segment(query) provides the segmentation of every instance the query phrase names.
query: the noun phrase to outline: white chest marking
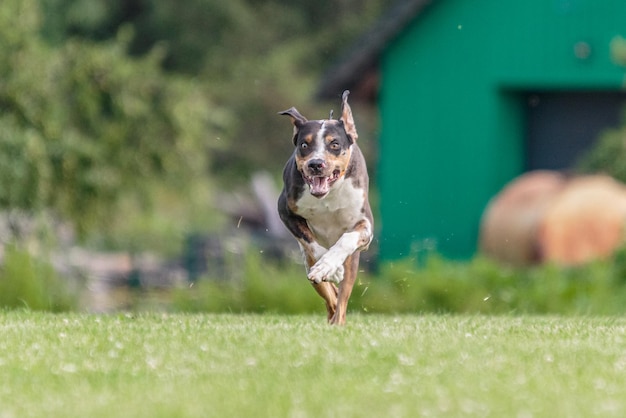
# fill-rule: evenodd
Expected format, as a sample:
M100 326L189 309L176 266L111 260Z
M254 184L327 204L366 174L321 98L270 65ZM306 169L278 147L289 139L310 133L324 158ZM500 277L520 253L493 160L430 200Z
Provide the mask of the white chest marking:
M328 195L321 199L316 198L306 191L297 202L297 214L306 219L311 230L320 244L327 248L335 244L344 233L353 228L358 221L364 217L362 210L364 206L365 195L362 189L354 187L350 179L340 178L333 186Z

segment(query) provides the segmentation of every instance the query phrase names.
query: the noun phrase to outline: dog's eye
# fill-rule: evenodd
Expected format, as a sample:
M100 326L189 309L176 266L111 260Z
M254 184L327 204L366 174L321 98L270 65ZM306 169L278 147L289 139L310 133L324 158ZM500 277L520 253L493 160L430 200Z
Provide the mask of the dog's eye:
M340 147L339 143L335 142L331 142L329 146L331 150L339 150L340 148Z
M308 143L304 142L300 145L301 149L307 149L308 147Z

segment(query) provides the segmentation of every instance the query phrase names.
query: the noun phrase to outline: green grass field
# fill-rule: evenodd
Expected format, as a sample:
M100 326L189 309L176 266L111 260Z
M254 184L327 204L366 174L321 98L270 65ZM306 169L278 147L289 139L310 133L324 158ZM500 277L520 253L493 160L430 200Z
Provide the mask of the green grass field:
M519 417L623 417L626 413L626 318L619 317L352 315L346 328L327 327L322 314L312 316L181 314L137 314L117 315L57 314L14 311L0 313L0 417L397 417L436 416Z

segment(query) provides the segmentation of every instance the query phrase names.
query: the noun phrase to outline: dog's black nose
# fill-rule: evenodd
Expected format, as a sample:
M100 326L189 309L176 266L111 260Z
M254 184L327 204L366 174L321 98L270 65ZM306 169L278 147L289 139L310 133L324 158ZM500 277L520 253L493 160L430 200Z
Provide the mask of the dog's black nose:
M315 173L319 173L320 172L324 169L326 165L324 160L320 159L313 159L308 162L308 165L309 169Z

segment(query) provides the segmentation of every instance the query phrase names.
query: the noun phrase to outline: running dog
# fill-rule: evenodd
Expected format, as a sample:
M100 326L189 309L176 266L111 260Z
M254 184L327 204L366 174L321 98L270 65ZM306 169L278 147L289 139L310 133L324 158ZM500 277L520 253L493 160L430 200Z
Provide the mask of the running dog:
M303 255L308 278L319 295L325 300L329 324L345 324L347 306L358 272L360 252L368 249L373 237L373 218L368 199L369 178L364 157L357 144L358 136L348 100L349 90L342 94L341 115L338 120L333 120L331 111L329 119L309 121L293 107L278 114L290 116L293 126L294 153L287 162L283 173L284 187L278 201L279 215L285 225L298 242Z

